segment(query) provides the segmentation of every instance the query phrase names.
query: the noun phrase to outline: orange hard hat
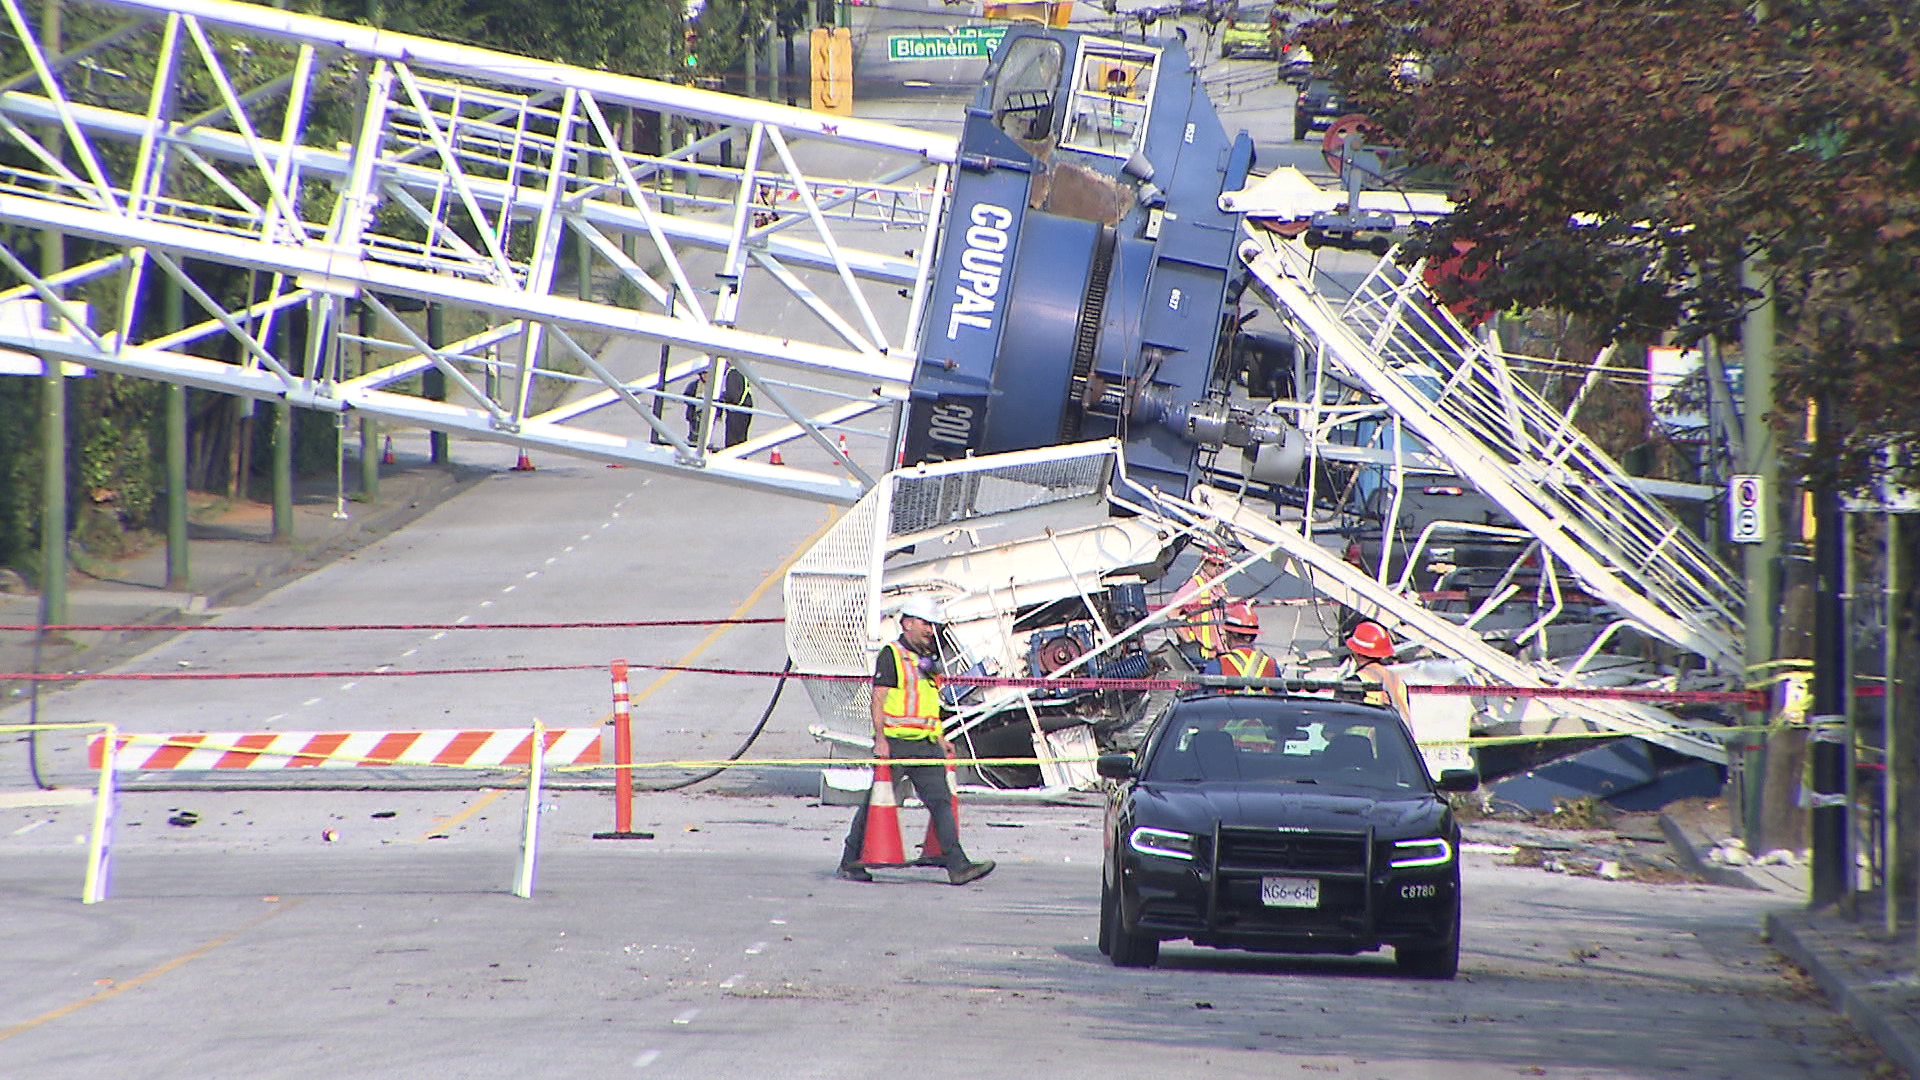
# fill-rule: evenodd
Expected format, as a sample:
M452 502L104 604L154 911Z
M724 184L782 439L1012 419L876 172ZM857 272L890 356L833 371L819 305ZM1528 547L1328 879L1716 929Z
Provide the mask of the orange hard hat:
M1392 640L1384 627L1373 621L1364 621L1357 625L1352 634L1346 641L1347 648L1358 655L1379 659L1393 656L1395 651Z
M1250 634L1257 634L1260 628L1259 619L1251 604L1243 600L1230 603L1225 608L1225 626L1229 631Z

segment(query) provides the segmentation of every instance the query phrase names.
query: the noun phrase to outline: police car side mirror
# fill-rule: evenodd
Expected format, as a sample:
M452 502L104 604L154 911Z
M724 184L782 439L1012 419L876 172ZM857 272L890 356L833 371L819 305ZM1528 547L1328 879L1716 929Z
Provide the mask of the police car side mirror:
M1476 771L1461 769L1446 769L1441 772L1436 785L1441 792L1462 793L1476 791L1480 785L1480 778Z
M1096 771L1101 777L1118 781L1129 779L1134 776L1134 756L1126 753L1103 754L1096 759Z

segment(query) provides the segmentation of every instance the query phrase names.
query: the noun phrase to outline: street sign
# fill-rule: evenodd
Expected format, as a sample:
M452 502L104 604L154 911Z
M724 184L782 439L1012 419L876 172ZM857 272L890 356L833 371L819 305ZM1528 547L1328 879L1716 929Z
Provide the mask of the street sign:
M1756 544L1765 540L1765 522L1763 506L1764 485L1762 476L1749 474L1737 474L1730 477L1728 500L1729 541L1735 543Z
M954 59L988 59L1009 30L1003 26L970 26L957 28L949 32L935 32L888 35L888 61L897 62Z

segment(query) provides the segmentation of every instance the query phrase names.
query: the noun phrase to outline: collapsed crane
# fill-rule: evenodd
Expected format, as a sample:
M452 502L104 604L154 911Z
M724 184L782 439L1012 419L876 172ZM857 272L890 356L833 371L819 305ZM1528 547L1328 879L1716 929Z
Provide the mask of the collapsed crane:
M789 645L799 673L863 673L904 595L931 591L956 605L952 674L1147 674L1175 661L1152 637L1173 615L1147 594L1198 541L1286 571L1304 593L1377 619L1480 682L1541 686L1614 682L1714 685L1737 674L1740 603L1703 547L1426 294L1419 274L1382 259L1345 303L1330 301L1329 270L1300 242L1242 222L1326 214L1340 199L1282 170L1253 185L1253 144L1221 127L1181 43L1021 26L1006 34L957 139L218 0L107 0L68 7L81 44L50 50L20 0L0 0L26 54L0 75L0 223L88 238L106 255L54 268L0 238L0 264L20 283L0 293L0 348L306 408L375 418L852 506L789 581ZM964 731L1054 745L1119 738L1151 711L1147 697L984 689L959 700ZM1634 732L1709 759L1724 756L1712 735L1657 709L1489 702L1479 722ZM1474 535L1509 561L1470 612L1438 612L1414 580L1444 560L1428 540ZM755 395L760 434L715 451L701 434L741 403L720 398L721 370L738 372ZM1477 493L1492 509L1475 523L1431 514L1408 543L1410 485ZM1702 659L1679 670L1600 658L1631 635ZM815 701L828 721L864 714L860 693L820 682ZM691 133L682 146L637 150L638 116ZM1577 591L1589 629L1570 662L1557 658ZM1244 298L1263 299L1283 324L1277 333L1248 330ZM407 309L425 304L458 329L442 341ZM1364 573L1335 552L1366 541L1377 565ZM184 325L161 318L169 288L188 300ZM802 449L782 468L760 455Z

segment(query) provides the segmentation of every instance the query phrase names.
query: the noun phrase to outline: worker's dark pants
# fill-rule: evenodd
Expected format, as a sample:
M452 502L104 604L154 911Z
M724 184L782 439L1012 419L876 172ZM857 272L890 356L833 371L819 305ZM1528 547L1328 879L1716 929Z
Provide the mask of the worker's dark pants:
M928 740L889 739L890 759L897 798L902 780L909 781L928 811L947 866L950 870L966 866L970 861L961 846L945 761L938 743ZM841 866L859 865L865 833L869 802L863 799L852 822L843 852Z

